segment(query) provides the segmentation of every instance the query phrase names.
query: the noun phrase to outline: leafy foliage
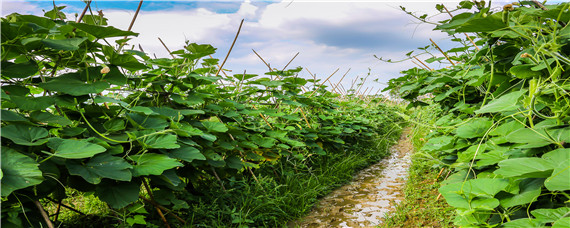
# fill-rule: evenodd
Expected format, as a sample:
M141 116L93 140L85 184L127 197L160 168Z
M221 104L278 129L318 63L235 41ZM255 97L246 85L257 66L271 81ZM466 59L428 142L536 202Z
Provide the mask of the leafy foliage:
M391 124L400 120L391 108L371 98L365 102L355 96L343 98L326 90L321 81L298 78L301 68L268 72L266 76L242 75L216 76L218 59L206 58L217 50L212 45L187 43L183 49L173 51L174 58L151 58L145 53L124 48L129 36L138 34L107 26L103 17L92 15L82 23L67 21L59 6L42 17L14 14L2 18L2 177L2 218L10 218L9 223L34 226L28 217L41 218L32 202L43 199L62 200L70 197L65 190L72 189L94 195L117 211L129 211L129 206L147 200L154 206L168 208L192 218L191 204L211 188L230 188L235 181L253 182L259 176L275 175L277 180L284 181L295 172L311 172L317 161L341 156L350 146L393 131ZM146 223L142 214L119 220L130 225ZM114 47L107 38L124 36ZM235 220L236 225L242 222L254 223L263 219L254 220ZM273 224L278 224L279 219L272 218Z
M570 163L568 146L570 141L570 53L570 40L568 36L570 15L570 3L546 5L544 9L529 1L524 1L519 4L510 4L497 12L478 4L476 9L458 14L449 20L441 21L435 29L447 33L464 46L461 51L451 50L446 53L453 60L455 65L432 71L416 68L406 70L401 78L391 80L388 88L410 102L410 107L435 103L444 110L443 117L436 123L438 131L432 133L429 140L422 149L424 155L438 158L437 166L451 169L453 173L439 190L449 205L456 208L455 225L463 227L521 227L564 226L568 220L568 208L570 185ZM458 38L465 32L474 33L475 44L483 46L477 50L469 40ZM457 9L464 12L467 0ZM439 4L440 11L445 8ZM445 62L445 58L436 61ZM549 213L548 217L541 213Z

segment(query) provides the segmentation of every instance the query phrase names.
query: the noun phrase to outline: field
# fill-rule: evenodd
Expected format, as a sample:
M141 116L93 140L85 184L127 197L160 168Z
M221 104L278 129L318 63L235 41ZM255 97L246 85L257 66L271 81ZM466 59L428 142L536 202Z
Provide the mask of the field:
M272 68L264 75L229 73L223 68L231 49L223 60L212 58L217 49L207 44L186 43L183 49L169 51L171 58L157 58L128 46L129 38L139 34L108 25L102 15L84 14L77 21L69 20L57 5L42 16L12 14L2 18L1 168L2 226L11 227L133 227L280 227L307 214L319 198L349 181L356 172L382 159L406 126L411 127L415 152L404 202L385 220L389 227L431 226L482 227L570 227L570 26L570 3L544 5L532 0L506 5L498 12L481 2L464 1L451 11L439 4L435 7L452 18L437 22L435 29L448 34L460 47L445 51L436 44L407 53L406 60L420 61L419 67L403 70L400 78L391 79L384 91L405 102L394 102L381 95L360 94L364 81L345 89L327 79L297 77L304 68L283 66ZM438 69L431 69L420 60L425 55L432 56L422 61L449 65ZM427 16L407 12L410 16L427 23Z

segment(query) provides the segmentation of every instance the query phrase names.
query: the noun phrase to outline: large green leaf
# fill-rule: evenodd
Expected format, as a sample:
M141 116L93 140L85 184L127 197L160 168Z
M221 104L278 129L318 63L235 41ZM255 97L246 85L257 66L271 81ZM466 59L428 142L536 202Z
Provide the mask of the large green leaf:
M75 96L79 96L83 95L100 93L111 86L106 82L99 81L92 83L86 83L83 81L66 77L57 77L45 83L40 83L38 86L46 90L55 91Z
M431 139L427 141L421 149L422 150L430 152L433 151L449 149L453 146L453 141L454 143L455 138L451 136L442 136L438 137L432 138Z
M1 196L5 197L12 193L13 191L40 184L44 179L38 163L35 162L34 159L22 154L11 148L6 147L2 147L0 155L1 157L1 182L0 180L1 188ZM4 131L3 127L2 131Z
M486 132L490 129L494 122L490 120L485 118L481 118L479 119L474 119L471 121L459 127L456 131L456 135L463 138L473 138L480 137L484 136Z
M40 110L44 110L51 106L55 104L55 100L51 97L46 96L42 97L27 97L11 95L10 98L11 100L19 109L29 111Z
M522 180L519 184L519 188L520 190L518 194L509 195L509 196L500 198L500 205L506 208L517 206L520 205L524 205L536 201L541 192L541 189L544 183L544 178L530 178Z
M515 158L504 160L497 164L501 167L493 173L500 175L504 177L517 177L540 178L546 178L550 176L555 166L549 161L541 158L531 157L526 158Z
M138 200L140 188L140 184L136 182L118 182L114 183L109 181L108 183L102 184L97 185L95 193L98 197L100 199L108 204L111 208L119 209L124 207Z
M171 150L167 153L168 157L179 159L187 162L191 162L194 160L206 160L206 157L197 149L193 147L187 146L183 146L177 149Z
M224 124L220 122L205 121L201 124L210 132L224 132L228 131L228 128Z
M52 114L52 113L40 111L36 111L31 113L30 114L30 118L35 121L37 122L51 124L55 124L63 126L67 126L73 124L73 122L65 117Z
M38 73L38 66L36 62L32 61L27 62L23 63L15 63L4 61L3 60L1 67L1 72L0 70L1 75L5 76L9 78L25 78L34 75L37 71Z
M135 132L136 140L140 143L146 148L159 149L175 149L181 147L177 143L177 136L169 134L157 134L152 130L144 130L146 131Z
M16 124L12 125L9 125L2 127L1 136L7 138L11 140L15 143L21 145L30 146L34 146L41 145L47 142L49 140L45 139L48 135L48 131L44 128L21 124Z
M481 17L473 18L464 23L458 28L454 31L459 32L487 32L499 30L508 27L502 20L501 13L496 13L485 17Z
M561 208L551 209L536 209L530 212L537 219L544 223L551 223L556 221L562 217L564 215L570 212L570 207L559 207Z
M148 153L140 155L134 155L130 157L136 164L133 168L133 176L137 177L138 176L156 175L160 175L166 170L174 168L180 166L184 166L175 159L171 158L166 155L162 154Z
M517 91L509 93L491 101L480 109L474 112L478 114L485 113L501 112L510 111L516 110L518 107L518 101L521 96L526 93L526 90L519 90L521 91Z
M28 122L30 121L20 114L9 110L0 110L0 115L1 121L6 121L23 122Z
M66 160L66 166L70 174L82 176L87 182L94 184L99 184L103 178L107 178L115 180L124 181L130 181L132 176L130 169L133 167L128 162L119 157L113 156L107 153L97 155L90 159L87 163L70 160Z
M82 140L65 139L57 138L52 138L48 141L47 146L52 149L53 152L44 152L52 155L56 157L71 159L75 159L88 158L100 153L107 151L105 148L99 145L95 144Z
M539 77L543 74L542 73L538 71L534 71L530 69L536 65L532 64L523 64L525 65L520 65L514 66L509 70L511 74L512 74L518 78L524 79L528 78Z
M53 49L67 51L74 51L79 49L79 45L88 39L86 37L82 37L80 38L70 38L58 40L52 39L46 39L42 40L45 46Z
M71 23L72 26L92 35L99 39L111 37L133 36L137 36L139 34L129 31L124 31L111 26L104 26L106 27L101 26L93 25L82 23Z
M136 126L140 127L144 129L163 130L168 126L168 122L164 119L159 117L153 116L143 115L136 113L128 113L127 116L131 123Z

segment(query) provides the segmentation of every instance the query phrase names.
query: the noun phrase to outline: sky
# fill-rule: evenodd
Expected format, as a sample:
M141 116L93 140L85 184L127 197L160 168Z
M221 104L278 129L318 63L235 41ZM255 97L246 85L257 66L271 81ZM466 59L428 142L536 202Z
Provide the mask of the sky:
M350 69L341 84L347 89L351 86L352 81L370 74L363 88L368 88L371 94L386 86L388 79L399 77L399 72L416 66L410 61L399 63L386 63L378 60L374 55L387 59L404 59L406 53L431 44L430 38L445 50L462 45L450 42L448 35L437 31L433 31L434 25L422 24L401 10L399 6L404 6L407 10L420 15L424 14L435 15L429 20L434 22L450 18L447 14L441 14L435 10L435 5L442 2L449 10L456 9L459 1L375 1L371 0L343 1L331 0L235 1L151 1L145 0L132 30L141 34L128 43L132 45L141 45L146 53L160 57L169 57L168 53L157 38L162 39L171 51L181 49L187 41L200 44L210 44L218 49L214 57L223 60L227 53L243 18L244 23L238 38L224 68L232 71L227 74L239 74L244 73L262 75L269 70L262 61L253 53L252 48L272 67L281 70L298 51L300 53L287 68L304 67L299 77L312 78L309 71L321 79L327 78L338 68L338 72L329 80L336 83ZM13 13L43 15L42 9L51 10L54 3L59 6L67 6L64 11L71 20L85 8L85 3L80 1L28 1L2 0L2 17ZM94 12L102 10L110 25L122 29L127 30L140 1L94 1L91 5ZM493 1L494 11L502 10L502 6L511 1ZM435 63L429 66L436 69L448 65ZM422 55L417 57L424 60L432 56ZM438 55L434 48L431 52ZM456 14L464 11L452 12Z

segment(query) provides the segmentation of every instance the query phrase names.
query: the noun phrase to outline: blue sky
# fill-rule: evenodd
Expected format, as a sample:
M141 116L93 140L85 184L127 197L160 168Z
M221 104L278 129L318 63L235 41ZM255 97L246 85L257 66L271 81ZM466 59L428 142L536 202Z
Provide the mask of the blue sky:
M241 19L246 19L239 37L224 68L232 70L229 74L246 72L263 75L268 69L251 50L256 50L272 67L280 69L299 51L299 56L291 63L290 67L301 66L307 68L319 78L326 78L339 67L339 71L331 80L336 83L347 70L352 69L343 82L344 87L350 87L351 81L368 73L370 68L371 75L365 86L376 92L388 80L399 76L399 72L415 66L411 61L394 64L379 62L373 55L394 59L405 58L405 53L430 44L430 37L446 50L458 46L450 42L446 34L432 31L434 25L420 24L399 9L400 5L420 14L427 13L431 15L438 13L435 9L436 1L384 1L286 0L283 1L145 1L133 29L140 36L130 41L133 46L141 45L147 53L155 54L159 57L168 57L168 53L157 40L159 36L172 51L182 48L186 41L211 44L219 50L214 57L222 59L226 54L238 28ZM93 1L92 5L93 11L102 10L112 26L126 30L140 1ZM16 12L20 13L43 14L42 9L50 10L53 6L52 1L4 1L2 3L2 16ZM75 13L80 13L86 4L80 1L56 1L57 6L65 5L68 18L73 19ZM439 1L450 9L454 9L459 1ZM493 1L497 11L508 1ZM430 19L434 21L450 18L441 14ZM300 77L311 77L307 71L302 71ZM431 64L433 68L445 67L446 65ZM431 56L425 55L419 59L426 59ZM372 82L375 78L380 83Z

